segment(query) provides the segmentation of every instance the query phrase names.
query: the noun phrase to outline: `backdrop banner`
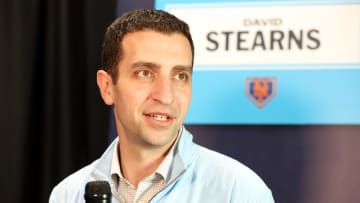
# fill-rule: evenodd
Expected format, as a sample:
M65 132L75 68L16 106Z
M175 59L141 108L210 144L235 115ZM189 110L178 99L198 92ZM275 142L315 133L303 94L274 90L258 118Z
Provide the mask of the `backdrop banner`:
M322 124L360 124L360 93L357 89L360 85L360 1L289 1L256 1L246 2L242 1L180 0L156 0L155 4L156 8L167 10L189 23L195 45L195 57L193 87L193 100L186 120L186 124Z

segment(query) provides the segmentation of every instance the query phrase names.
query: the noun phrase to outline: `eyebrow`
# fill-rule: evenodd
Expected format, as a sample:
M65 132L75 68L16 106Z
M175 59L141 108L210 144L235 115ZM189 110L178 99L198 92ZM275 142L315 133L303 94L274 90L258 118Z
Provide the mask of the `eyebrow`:
M132 68L144 67L151 68L151 67L160 68L160 65L155 63L149 62L148 62L138 61L140 62L136 62L131 65Z
M152 68L159 69L161 67L160 65L156 63L150 62L138 61L140 62L136 62L131 65L132 68L144 67L148 68ZM181 65L177 65L172 68L176 70L177 71L185 71L192 72L193 69L192 66Z

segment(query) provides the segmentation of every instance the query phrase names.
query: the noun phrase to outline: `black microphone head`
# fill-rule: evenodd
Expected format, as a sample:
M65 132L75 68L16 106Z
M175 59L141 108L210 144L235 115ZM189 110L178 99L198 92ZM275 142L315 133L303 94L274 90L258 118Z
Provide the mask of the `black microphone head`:
M87 203L107 202L111 202L111 191L109 183L105 181L97 180L99 181L91 181L86 184L85 189L85 193L84 197Z

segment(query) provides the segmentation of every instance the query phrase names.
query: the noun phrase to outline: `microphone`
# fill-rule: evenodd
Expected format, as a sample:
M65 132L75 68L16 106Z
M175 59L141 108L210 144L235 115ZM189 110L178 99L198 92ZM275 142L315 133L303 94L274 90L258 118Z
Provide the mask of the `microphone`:
M109 183L107 181L103 181L99 180L101 181L91 181L86 184L85 188L85 192L84 196L85 200L86 203L111 203L111 191Z

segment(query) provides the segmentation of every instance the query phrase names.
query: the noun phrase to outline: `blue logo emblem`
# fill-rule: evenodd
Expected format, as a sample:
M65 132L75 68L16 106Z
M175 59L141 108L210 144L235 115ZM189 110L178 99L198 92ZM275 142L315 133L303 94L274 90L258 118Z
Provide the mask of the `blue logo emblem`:
M246 80L246 84L245 89L246 95L257 107L261 109L275 97L277 93L277 79L273 77L267 77L261 78L258 77L254 78L247 78Z

